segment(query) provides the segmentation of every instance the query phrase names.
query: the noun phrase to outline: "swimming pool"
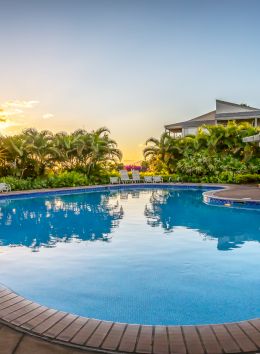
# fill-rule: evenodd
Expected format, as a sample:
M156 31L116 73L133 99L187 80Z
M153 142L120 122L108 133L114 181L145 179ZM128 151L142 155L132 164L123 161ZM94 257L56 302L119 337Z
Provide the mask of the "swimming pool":
M249 318L259 317L260 313L260 215L259 210L250 210L212 206L204 204L202 198L202 189L188 189L151 187L62 195L38 196L34 198L4 199L0 201L0 281L22 295L47 306L85 316L121 322L151 324L195 324L218 323L243 320Z

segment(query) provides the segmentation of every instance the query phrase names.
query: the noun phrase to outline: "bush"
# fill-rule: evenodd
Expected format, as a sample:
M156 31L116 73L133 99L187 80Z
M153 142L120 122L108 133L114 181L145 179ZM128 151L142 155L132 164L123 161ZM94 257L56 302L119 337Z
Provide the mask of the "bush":
M4 177L0 178L0 182L9 184L10 185L12 190L28 190L33 188L32 185L32 181L29 179L20 179L16 177L8 176L6 177Z
M241 184L246 183L256 183L260 182L260 175L258 174L238 174L234 176L234 182L237 183Z
M9 176L0 178L0 182L6 183L10 185L12 190L26 190L35 189L50 188L73 187L80 186L84 186L90 184L87 178L84 174L77 172L74 171L70 172L64 172L57 174L51 174L45 177L39 177L33 180L31 179L20 179L16 177Z
M85 174L74 171L69 172L64 172L57 174L51 174L45 177L39 177L35 179L20 179L16 177L9 176L0 178L0 182L8 183L13 191L20 190L24 190L48 188L56 188L69 187L84 186L92 184L104 184L109 183L109 177L108 173L97 176L93 175L88 179ZM177 174L162 175L164 182L168 182L170 177L172 182L182 182L205 183L235 183L239 184L248 183L260 183L260 174L235 174L229 171L225 171L215 175L209 176L201 176L203 177ZM141 173L141 178L145 175L155 175L155 173ZM113 172L110 176L115 175L119 175Z
M107 172L108 171L101 170L95 173L90 174L88 178L89 184L94 185L104 184L108 184L109 182L109 177L112 175Z
M82 173L81 173L74 171L69 172L65 171L67 172L63 172L56 175L49 175L47 179L45 181L47 186L52 188L69 187L82 186L90 184L86 176Z

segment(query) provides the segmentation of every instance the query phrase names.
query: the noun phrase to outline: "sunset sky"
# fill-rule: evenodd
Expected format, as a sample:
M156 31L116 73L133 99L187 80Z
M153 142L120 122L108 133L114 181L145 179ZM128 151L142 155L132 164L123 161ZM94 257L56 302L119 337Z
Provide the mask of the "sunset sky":
M260 1L256 0L196 0L169 0L5 0L0 0L0 116L5 122L0 123L0 133L5 134L17 133L27 127L57 131L81 128L92 130L102 126L108 127L124 155L124 160L140 161L145 140L151 136L159 136L165 125L194 117L214 109L216 98L260 107Z

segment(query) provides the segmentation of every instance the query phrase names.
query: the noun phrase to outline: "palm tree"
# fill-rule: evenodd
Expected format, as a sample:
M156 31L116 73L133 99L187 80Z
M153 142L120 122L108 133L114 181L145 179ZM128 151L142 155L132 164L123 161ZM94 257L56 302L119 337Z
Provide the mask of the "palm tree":
M71 170L77 166L79 157L82 153L83 142L82 138L79 134L75 135L76 134L68 134L64 132L60 132L62 133L57 133L54 137L54 142L53 144L56 151L55 155L57 163L61 164L64 170L65 169Z
M21 134L10 137L6 137L0 136L0 166L2 175L6 175L11 174L22 177L24 176L29 177L41 176L45 174L47 168L52 169L57 167L61 170L77 170L85 173L89 175L99 171L104 170L113 163L117 163L122 157L121 151L117 147L116 142L110 138L110 131L106 128L101 128L90 133L85 130L79 129L70 134L63 132L58 133L54 135L49 130L39 131L31 128L23 131Z
M103 127L95 131L94 131L86 137L86 146L83 151L83 156L85 153L85 162L87 166L87 174L90 174L91 170L93 170L103 164L107 162L116 161L120 161L122 157L122 153L117 147L117 143L108 136L110 132L107 128Z
M146 147L144 150L144 156L148 161L156 166L158 164L160 165L160 169L163 165L169 172L173 172L174 169L178 160L183 154L183 148L181 139L176 139L172 137L166 132L161 135L160 139L153 138L149 138L146 142Z
M148 139L144 151L144 157L149 163L151 169L162 172L166 171L169 172L177 171L181 174L200 176L207 175L217 175L222 172L229 171L232 173L235 171L245 171L245 167L252 171L259 171L259 168L253 168L252 166L260 166L260 150L258 146L244 143L243 138L257 133L260 128L254 128L248 123L237 124L234 122L229 122L227 126L221 125L206 125L199 129L198 134L175 139L164 132L159 139L153 138ZM228 160L229 156L233 160Z
M9 166L10 172L13 175L19 176L21 178L23 177L24 173L31 163L26 150L26 142L24 137L21 133L21 135L16 135L11 137L7 137L3 138L2 143L2 147L4 151L5 155L5 166Z
M26 150L30 159L34 162L34 166L35 172L37 176L42 175L47 167L51 167L53 160L53 154L56 154L57 152L56 148L53 145L53 135L50 131L46 130L38 132L36 129L31 128L24 131L23 133L25 137L26 145Z

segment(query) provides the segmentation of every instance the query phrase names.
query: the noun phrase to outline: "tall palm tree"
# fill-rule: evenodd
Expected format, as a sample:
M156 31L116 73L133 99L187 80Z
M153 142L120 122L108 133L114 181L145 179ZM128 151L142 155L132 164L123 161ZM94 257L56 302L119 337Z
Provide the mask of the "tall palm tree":
M92 170L108 161L120 161L122 157L122 153L117 147L117 143L108 136L110 132L107 128L103 127L98 129L87 136L87 140L86 149L82 150L86 152L85 158L85 162L88 166L87 167L87 173L89 174Z
M2 141L2 147L4 151L5 157L5 165L9 165L10 173L22 178L26 170L31 163L27 153L26 146L26 141L23 135L21 134L12 136L4 137Z
M62 133L57 133L54 137L54 147L56 151L55 155L56 159L56 161L62 165L64 169L68 169L70 170L74 168L78 165L78 161L79 157L82 152L83 142L82 138L78 133L77 135L73 134L68 134L64 132L60 132Z
M155 165L162 161L164 166L170 171L168 172L173 172L174 169L178 160L183 154L183 148L181 139L176 139L172 137L166 132L161 135L160 139L153 138L149 138L146 142L146 147L144 150L144 157L149 161Z
M51 167L53 160L53 154L57 153L56 149L53 145L53 135L50 131L46 130L38 132L36 129L31 128L24 131L23 133L25 137L26 145L26 150L29 156L34 162L35 168L35 172L37 176L44 174L46 167Z
M160 171L165 171L172 172L176 170L180 173L186 173L189 175L199 175L217 173L224 171L230 167L230 171L235 169L239 172L242 167L241 162L246 163L249 170L249 163L251 171L258 171L259 169L251 167L260 164L260 150L258 146L244 143L243 138L250 135L256 134L260 129L253 127L248 123L237 124L234 122L229 122L227 126L221 125L206 125L199 129L198 134L175 139L164 132L159 139L153 138L148 139L144 151L144 157L149 163L151 168ZM227 159L228 155L232 157L232 161Z

